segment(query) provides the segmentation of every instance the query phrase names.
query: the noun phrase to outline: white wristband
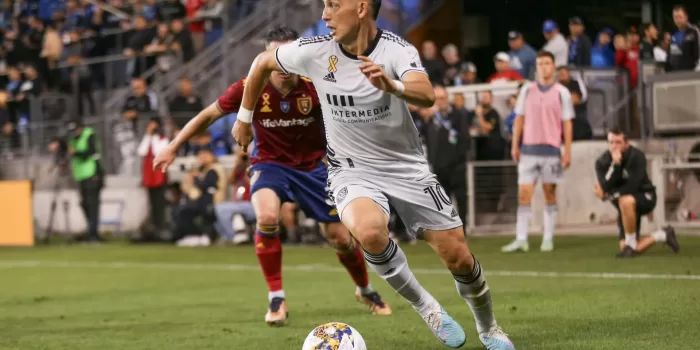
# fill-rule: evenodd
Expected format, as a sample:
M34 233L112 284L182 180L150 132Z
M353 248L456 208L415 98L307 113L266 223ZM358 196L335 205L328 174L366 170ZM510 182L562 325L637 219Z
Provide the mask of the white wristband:
M405 90L405 86L402 82L398 80L395 80L393 81L396 87L396 92L395 90L392 94L398 97L400 97L404 94Z
M239 109L237 116L237 120L239 120L242 122L250 124L252 122L253 116L253 111L247 109L241 106Z

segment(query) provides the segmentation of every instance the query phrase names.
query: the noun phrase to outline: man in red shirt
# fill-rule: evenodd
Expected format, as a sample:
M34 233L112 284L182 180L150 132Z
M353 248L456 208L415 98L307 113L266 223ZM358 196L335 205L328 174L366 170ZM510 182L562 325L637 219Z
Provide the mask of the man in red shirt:
M495 83L515 81L525 80L517 71L511 69L509 64L510 56L504 52L500 52L495 55L494 60L495 64L496 72L490 76L487 82L490 83Z
M202 52L205 42L205 30L204 21L195 21L192 19L196 18L198 10L206 4L206 0L187 0L185 4L186 12L187 19L191 21L189 25L189 30L191 34L196 53Z
M639 36L634 28L632 28L628 31L626 41L616 40L616 48L615 65L619 67L625 68L629 71L630 77L630 84L631 88L636 88L638 81L639 55Z
M255 235L256 253L269 287L268 297L270 302L265 319L269 325L283 325L287 317L287 305L282 287L281 268L282 253L279 233L280 204L287 202L296 202L306 215L323 224L321 228L330 244L336 248L338 257L355 282L357 300L369 305L373 314L390 315L392 310L370 286L363 254L360 247L340 221L337 211L326 192L327 168L324 162L326 151L326 142L320 103L314 86L309 80L296 75L274 72L257 102L255 110L258 117L254 119L254 149L251 153L251 185L252 201L256 215L258 228ZM241 106L245 82L244 77L229 87L225 94L190 121L168 147L158 155L154 165L167 167L172 161L178 148L199 129L207 126L224 115L238 111ZM268 49L294 41L299 36L294 30L284 27L272 29L267 38Z

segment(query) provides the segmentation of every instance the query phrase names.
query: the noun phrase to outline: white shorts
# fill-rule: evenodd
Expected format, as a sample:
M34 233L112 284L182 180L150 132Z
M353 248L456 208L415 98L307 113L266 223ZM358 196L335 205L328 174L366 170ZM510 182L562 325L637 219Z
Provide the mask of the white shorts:
M447 230L462 226L461 220L449 197L437 180L436 176L428 171L410 179L393 177L389 174L378 175L359 169L343 169L329 175L328 183L332 196L341 219L345 208L355 198L363 197L370 198L380 206L388 217L390 213L390 204L401 218L412 235L421 236L425 230Z
M536 184L539 178L541 179L543 184L558 184L563 178L563 171L560 157L546 156L521 155L519 164L518 165L518 184Z

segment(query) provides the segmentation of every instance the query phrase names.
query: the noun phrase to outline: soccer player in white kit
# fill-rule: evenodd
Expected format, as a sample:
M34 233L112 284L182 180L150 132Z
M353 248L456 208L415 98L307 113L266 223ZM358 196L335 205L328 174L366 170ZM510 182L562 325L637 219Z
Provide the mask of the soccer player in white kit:
M418 282L409 268L404 253L389 237L388 224L390 202L412 233L423 235L453 275L458 291L472 310L481 342L489 349L514 349L513 344L497 324L493 314L490 292L480 265L470 252L465 241L461 220L436 178L430 171L423 153L419 136L408 110L406 102L425 107L433 106L435 96L416 49L397 35L376 28L376 18L381 4L381 0L326 0L323 17L332 35L304 38L258 55L249 72L242 105L232 132L239 144L247 145L252 139L251 123L254 104L272 71L299 74L310 78L316 87L321 100L328 143L329 187L342 221L361 244L368 264L413 306L440 340L449 347L461 347L466 341L465 331Z
M537 55L536 61L537 81L526 84L521 90L515 110L517 116L513 125L513 136L511 154L514 161L518 162L519 206L517 212L516 239L501 249L505 253L520 251L526 252L530 249L527 241L530 218L532 214L531 201L537 181L541 179L545 199L543 240L539 249L544 252L553 251L553 237L556 224L557 208L556 187L563 177L563 171L570 166L574 111L571 95L567 88L555 81L555 59L552 53L541 50ZM564 139L564 153L561 152L562 138Z

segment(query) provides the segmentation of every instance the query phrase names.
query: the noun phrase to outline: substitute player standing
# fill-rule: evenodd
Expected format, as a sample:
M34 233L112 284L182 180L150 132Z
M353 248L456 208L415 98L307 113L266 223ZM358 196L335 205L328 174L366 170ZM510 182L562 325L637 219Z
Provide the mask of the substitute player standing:
M391 309L370 286L365 263L360 248L340 221L336 210L326 191L327 169L323 162L326 146L321 109L314 86L308 81L296 75L273 72L259 100L255 104L255 109L259 116L255 121L255 148L251 157L251 200L256 214L257 228L255 239L256 253L269 288L269 308L264 320L271 325L283 325L287 317L287 305L282 284L282 253L279 235L279 219L281 202L297 202L306 215L321 223L327 239L336 248L338 257L356 283L356 296L358 300L368 305L374 314L391 315ZM156 165L168 165L174 157L175 152L186 140L224 115L239 111L246 79L241 79L229 87L224 95L190 121L166 151L158 155ZM299 35L292 29L281 27L272 30L267 37L268 48L273 48L297 39Z
M537 81L524 85L521 90L515 109L516 117L513 127L513 135L511 155L513 160L518 162L519 206L517 211L516 240L500 249L506 253L518 251L528 252L529 248L527 239L530 220L532 214L531 201L536 182L541 179L545 199L544 222L544 233L540 250L546 252L553 251L553 237L557 216L556 185L563 177L563 170L570 166L571 150L573 135L572 120L575 116L571 96L567 88L555 81L555 70L554 57L550 52L540 51L537 55L536 61ZM564 139L564 152L561 154L562 134Z
M255 112L256 120L262 116L255 108L255 102L264 89L266 77L273 71L300 74L311 78L319 92L328 139L329 185L342 220L362 245L368 264L413 306L440 340L449 347L461 347L466 341L464 330L416 280L400 247L390 240L387 226L390 203L409 229L416 234L422 234L454 276L459 294L467 301L474 315L480 339L488 349L514 349L513 345L497 324L493 314L490 292L480 265L466 246L461 220L436 178L430 171L406 102L425 107L433 106L435 95L416 49L395 34L377 29L376 20L381 4L380 0L326 0L323 17L332 35L300 39L258 55L250 70L244 92L243 101L233 133L239 144L246 145L253 137L251 123Z

